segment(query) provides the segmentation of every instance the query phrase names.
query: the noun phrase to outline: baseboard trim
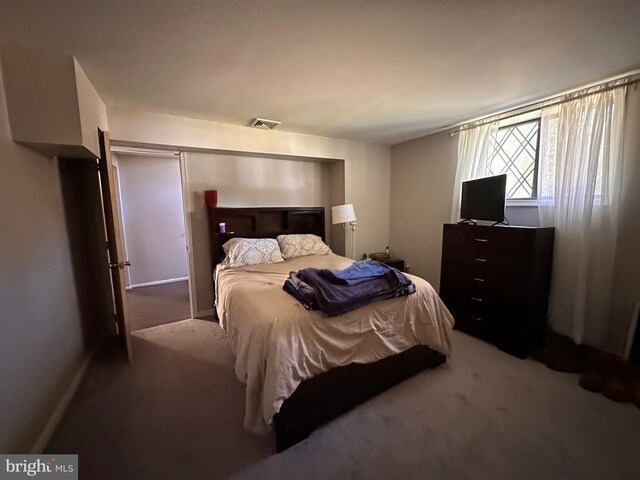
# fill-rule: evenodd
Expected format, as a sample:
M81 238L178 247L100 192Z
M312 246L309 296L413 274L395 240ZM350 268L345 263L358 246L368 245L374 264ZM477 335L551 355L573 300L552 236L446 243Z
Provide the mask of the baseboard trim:
M217 312L216 311L215 309L207 309L209 310L198 311L194 316L194 318L213 315Z
M126 287L127 290L143 287L153 286L158 285L173 283L175 283L188 280L188 277L180 277L178 278L168 279L164 280L135 284Z
M65 392L58 402L49 419L38 437L31 450L30 454L42 454L53 434L59 424L62 417L74 396L88 369L96 350L95 348L87 354L77 371Z

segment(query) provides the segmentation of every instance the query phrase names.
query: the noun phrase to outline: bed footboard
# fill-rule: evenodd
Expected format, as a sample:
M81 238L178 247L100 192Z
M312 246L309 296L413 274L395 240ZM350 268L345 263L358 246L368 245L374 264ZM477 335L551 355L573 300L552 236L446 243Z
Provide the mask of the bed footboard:
M274 417L277 451L280 452L308 437L314 429L346 412L366 400L427 368L433 368L445 362L445 356L425 346L419 345L400 353L369 364L353 364L336 368L301 383L291 396L283 404L279 412Z

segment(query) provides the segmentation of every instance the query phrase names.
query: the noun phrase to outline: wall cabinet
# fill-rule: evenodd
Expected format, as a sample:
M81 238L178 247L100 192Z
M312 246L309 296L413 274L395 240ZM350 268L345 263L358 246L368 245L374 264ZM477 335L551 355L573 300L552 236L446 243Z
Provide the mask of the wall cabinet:
M14 43L2 42L1 50L2 73L12 140L49 156L81 158L96 158L100 156L97 128L108 131L106 107L78 62L74 57Z

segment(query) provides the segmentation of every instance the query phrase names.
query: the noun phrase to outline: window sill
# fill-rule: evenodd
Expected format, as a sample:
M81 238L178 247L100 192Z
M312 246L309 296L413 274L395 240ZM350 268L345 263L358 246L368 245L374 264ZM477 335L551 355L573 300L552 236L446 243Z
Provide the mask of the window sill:
M506 207L537 207L538 205L538 201L533 199L527 200L511 200L507 199L505 203Z

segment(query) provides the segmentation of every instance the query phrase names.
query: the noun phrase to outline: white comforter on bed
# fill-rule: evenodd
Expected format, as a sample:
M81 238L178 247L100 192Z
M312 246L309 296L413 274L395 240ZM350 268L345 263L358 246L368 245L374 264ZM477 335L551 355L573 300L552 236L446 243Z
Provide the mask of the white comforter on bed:
M356 363L370 363L422 344L446 355L450 353L453 318L429 283L418 277L409 275L418 290L414 294L373 303L338 317L326 317L317 311L308 311L294 298L282 289L289 272L308 267L339 269L347 267L353 261L333 254L303 257L278 263L217 270L217 311L221 326L227 331L236 359L235 371L238 379L246 384L245 429L254 433L264 433L269 431L273 416L301 382L335 367Z

